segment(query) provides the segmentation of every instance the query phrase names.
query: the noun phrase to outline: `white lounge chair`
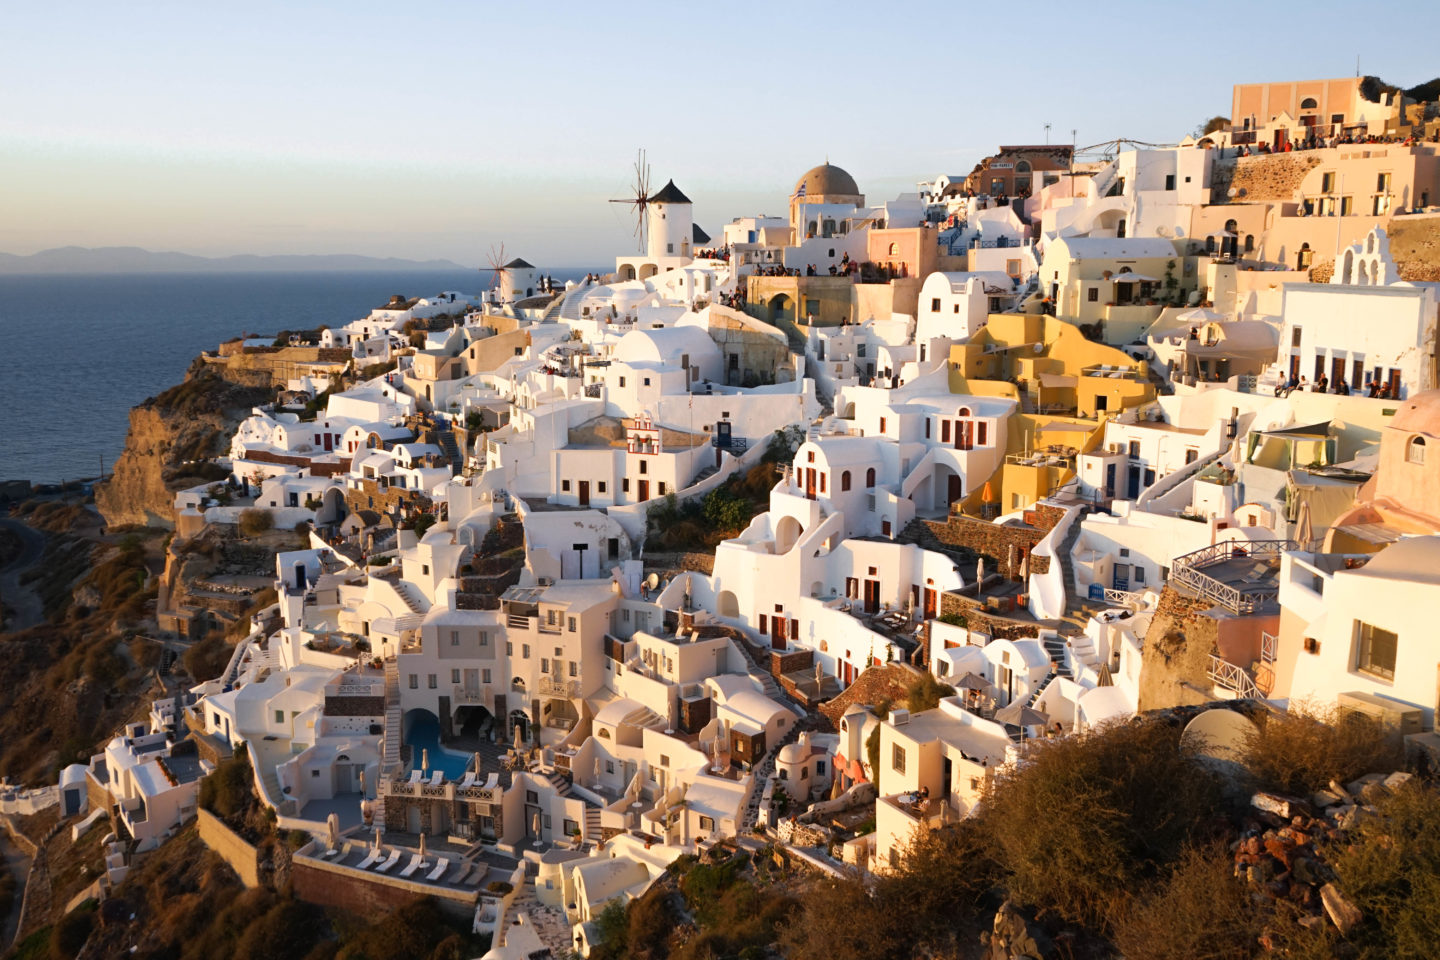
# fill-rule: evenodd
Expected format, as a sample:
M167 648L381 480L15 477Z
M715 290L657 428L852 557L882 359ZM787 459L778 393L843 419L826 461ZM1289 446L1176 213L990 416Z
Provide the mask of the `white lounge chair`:
M386 873L396 865L401 857L402 853L399 848L395 848L385 862L374 868L377 873Z
M364 870L369 868L382 858L383 854L383 848L378 847L370 851L368 856L357 865L357 868Z
M491 772L486 782L485 787L488 789L493 789L497 787L499 783L499 776L498 772Z
M411 773L408 783L414 785L420 782L423 775L423 771L419 769L414 769Z
M432 882L439 880L449 866L449 860L445 858L440 858L432 871L426 877L427 881Z
M430 779L429 784L431 786L437 786L441 785L444 779L444 771L436 770Z
M410 861L407 865L399 874L400 877L407 878L411 876L426 865L419 853L413 855Z
M476 781L476 776L474 772L467 772L458 785L462 789L475 785Z

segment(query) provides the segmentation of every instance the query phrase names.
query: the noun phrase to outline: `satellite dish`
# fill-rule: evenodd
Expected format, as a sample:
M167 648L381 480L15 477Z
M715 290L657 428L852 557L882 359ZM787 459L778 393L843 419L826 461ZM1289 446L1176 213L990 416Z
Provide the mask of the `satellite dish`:
M648 589L652 590L656 589L660 581L658 574L652 573L646 578L645 582Z
M1231 186L1227 191L1227 196L1233 199L1239 195L1239 191L1238 188Z
M1169 227L1162 225L1155 227L1156 235L1163 238L1167 238L1171 235L1171 231Z
M1044 346L1042 342L1036 342L1032 348L1034 353L1039 354L1043 352Z
M1185 728L1182 734L1182 746L1193 748L1202 759L1221 772L1240 773L1242 760L1247 741L1258 733L1256 725L1244 715L1234 710L1223 708L1213 708L1197 715Z

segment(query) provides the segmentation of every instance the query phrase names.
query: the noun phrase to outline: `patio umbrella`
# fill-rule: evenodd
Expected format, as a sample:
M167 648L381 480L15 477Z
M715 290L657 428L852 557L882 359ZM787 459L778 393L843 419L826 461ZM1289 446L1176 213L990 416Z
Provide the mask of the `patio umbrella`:
M991 684L983 678L972 672L968 672L955 683L956 688L973 691L981 691L988 690Z
M996 498L993 493L993 489L989 480L987 480L984 485L982 491L982 501L985 503L991 503L996 502Z
M382 835L381 828L377 826L375 830L374 839L374 850L378 852L381 848L381 837Z
M327 816L327 827L329 847L331 849L338 847L340 830L338 816L336 813L332 812Z
M428 748L422 748L421 768L422 772L428 769L429 765L428 760Z
M593 771L593 776L597 784L600 780L602 771L602 761L600 755L597 750L594 758Z
M977 596L985 578L985 562L983 556L977 559L977 577L976 581L977 591Z
M1007 554L1007 574L1013 577L1016 558L1016 545L1012 543L1008 545Z
M517 751L524 751L524 735L522 726L517 723L514 732L514 749Z
M359 779L360 793L362 794L362 798L366 796L367 791L365 774L363 769L359 771Z
M1023 582L1028 580L1029 574L1029 560L1030 556L1028 552L1021 557L1019 576L1019 580Z
M537 848L542 843L541 832L542 821L540 812L537 811L532 818L532 831L534 835L534 844Z
M1016 701L996 712L995 719L999 722L1024 728L1031 726L1044 726L1048 721L1048 715L1042 711L1034 709L1021 702Z
M427 853L426 846L426 834L422 831L419 836L418 852L423 861Z

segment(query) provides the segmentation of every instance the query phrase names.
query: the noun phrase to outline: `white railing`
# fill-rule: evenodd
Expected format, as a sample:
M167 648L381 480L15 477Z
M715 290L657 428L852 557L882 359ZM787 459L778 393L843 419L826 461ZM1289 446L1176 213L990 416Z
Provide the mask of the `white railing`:
M567 698L574 698L579 696L580 690L579 680L568 680L543 675L538 682L537 689L541 695L555 696Z
M1241 667L1218 656L1211 654L1208 675L1216 686L1232 691L1240 698L1258 698L1262 695L1250 674Z
M1278 650L1278 637L1268 632L1262 631L1261 636L1261 660L1266 663L1270 663L1276 661Z
M1145 604L1145 594L1138 592L1107 588L1104 593L1104 598L1106 602L1132 607L1138 610L1143 608Z

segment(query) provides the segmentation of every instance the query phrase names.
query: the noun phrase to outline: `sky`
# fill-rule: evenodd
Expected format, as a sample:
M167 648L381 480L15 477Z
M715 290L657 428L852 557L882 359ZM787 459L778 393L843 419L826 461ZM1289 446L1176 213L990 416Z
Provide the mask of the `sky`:
M1408 88L1440 73L1429 42L1440 27L1440 3L1391 0L1356 11L1351 2L1279 3L1033 3L1007 9L956 4L792 3L426 3L112 3L7 4L0 72L0 251L25 254L56 246L129 245L199 254L357 253L484 265L496 246L545 267L602 266L635 246L629 208L606 202L632 192L636 150L646 149L655 189L671 177L694 202L694 220L714 236L734 216L783 213L797 177L826 158L853 174L870 203L886 200L940 174L965 174L1000 143L1039 143L1077 141L1081 147L1118 137L1173 143L1211 116L1227 114L1234 83L1353 76L1357 68Z

